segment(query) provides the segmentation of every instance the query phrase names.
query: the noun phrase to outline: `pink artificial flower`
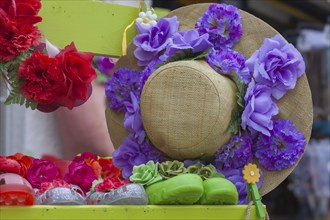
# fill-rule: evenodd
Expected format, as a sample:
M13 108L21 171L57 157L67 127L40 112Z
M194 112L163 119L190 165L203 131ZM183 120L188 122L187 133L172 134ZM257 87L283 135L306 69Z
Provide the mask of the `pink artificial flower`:
M84 161L76 162L73 161L69 166L69 172L65 174L64 179L66 181L71 184L79 186L85 193L88 192L92 185L92 183L97 177L93 170L91 166L90 166L85 162Z
M41 184L45 182L49 182L59 177L59 170L54 163L46 160L34 159L31 166L30 167L27 172L27 179L33 187L34 188L40 188Z

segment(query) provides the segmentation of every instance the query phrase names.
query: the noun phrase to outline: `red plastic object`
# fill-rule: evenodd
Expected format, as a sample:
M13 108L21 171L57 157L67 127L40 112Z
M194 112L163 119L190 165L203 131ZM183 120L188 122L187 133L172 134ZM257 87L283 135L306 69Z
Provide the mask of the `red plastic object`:
M28 181L22 177L16 174L12 173L6 173L0 175L0 205L3 206L16 206L33 205L34 203L34 192L32 187Z

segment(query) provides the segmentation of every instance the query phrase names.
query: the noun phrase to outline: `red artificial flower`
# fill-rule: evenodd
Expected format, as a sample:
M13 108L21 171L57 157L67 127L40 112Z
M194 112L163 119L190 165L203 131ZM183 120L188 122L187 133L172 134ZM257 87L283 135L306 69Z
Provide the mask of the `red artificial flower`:
M116 178L121 177L121 169L118 168L114 166L113 161L112 163L112 158L100 158L98 161L100 165L102 168L101 175L102 179L105 179L109 177L112 178Z
M37 192L36 194L37 196L42 194L43 193L47 190L53 188L60 187L71 188L70 184L68 184L65 180L61 179L55 179L49 182L42 182L40 186L40 188Z
M10 158L4 157L0 155L0 173L11 173L20 174L21 166L19 162L15 160Z
M20 153L16 153L16 154L9 156L6 157L9 159L11 159L17 161L20 165L20 170L18 174L23 177L25 178L27 173L27 171L32 164L32 162L34 158Z
M114 178L108 177L102 182L96 185L94 189L95 189L96 192L107 192L113 189L116 189L124 185L129 183L129 181L127 180L122 180L119 178Z
M65 47L60 53L56 55L56 58L59 62L60 67L62 71L66 77L65 83L66 87L66 93L60 101L60 103L70 109L74 107L82 104L87 101L91 93L92 88L91 83L97 76L95 70L92 65L93 53L83 52L78 52L73 42L71 44Z
M58 67L58 61L45 55L38 51L35 51L32 56L21 63L19 70L18 77L22 82L20 90L25 98L29 99L34 100L41 104L49 104L53 103L61 97L65 88L64 86L65 76L63 75Z
M31 166L29 168L27 174L27 178L26 178L34 188L38 188L38 190L43 182L49 182L59 177L59 170L54 163L46 160L34 159Z
M22 52L26 52L31 46L36 46L40 43L41 34L38 28L34 24L41 21L41 17L37 16L41 6L40 0L6 0L6 1L0 1L0 62L9 61L13 59L17 56Z

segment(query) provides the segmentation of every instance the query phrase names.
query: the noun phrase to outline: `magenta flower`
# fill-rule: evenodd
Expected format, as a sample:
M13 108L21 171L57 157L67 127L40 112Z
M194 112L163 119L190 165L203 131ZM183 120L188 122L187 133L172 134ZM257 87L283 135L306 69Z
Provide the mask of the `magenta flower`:
M147 65L150 61L159 56L159 53L165 49L167 45L171 42L172 35L178 31L179 23L176 16L169 18L162 18L158 21L157 25L151 28L149 32L139 34L134 38L133 42L137 47L134 52L135 57L138 59L138 65L143 66Z
M274 119L274 129L270 132L272 136L267 136L259 133L259 135L253 149L255 153L255 157L259 160L260 164L264 166L268 170L280 170L291 167L293 165L294 165L299 158L304 152L304 147L306 143L305 137L302 133L295 129L294 125L290 120Z
M98 155L95 154L90 152L84 152L79 155L75 156L73 160L74 162L89 161L97 161L98 159Z
M273 129L272 117L278 114L279 110L276 104L271 97L271 90L268 86L262 85L256 85L254 81L252 80L248 87L246 94L244 98L245 102L245 108L242 114L241 120L242 118L241 126L244 130L248 127L251 132L260 132L267 136L271 136L269 131Z
M201 35L207 33L209 34L209 40L214 46L217 49L231 48L238 42L242 35L242 21L239 11L235 6L224 4L212 4L197 22L195 26Z
M88 164L83 161L79 161L81 162L71 162L68 173L65 174L64 179L66 181L71 184L79 186L85 193L89 191L92 185L92 183L97 177L93 170Z
M301 55L298 51L292 44L288 44L285 40L281 35L277 35L273 37L265 39L263 44L259 50L255 51L253 55L246 61L246 65L253 74L254 77L257 84L261 84L269 86L271 89L271 93L274 98L278 100L289 90L294 88L296 84L297 79L305 72L305 65L303 59Z
M33 159L32 163L27 172L27 180L29 181L33 188L40 188L41 184L45 182L49 182L59 177L59 170L53 162L47 160Z

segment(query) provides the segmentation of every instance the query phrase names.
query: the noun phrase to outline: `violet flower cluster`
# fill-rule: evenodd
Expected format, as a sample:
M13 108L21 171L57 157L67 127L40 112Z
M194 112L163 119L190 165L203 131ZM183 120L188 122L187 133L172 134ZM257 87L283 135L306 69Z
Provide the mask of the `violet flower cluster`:
M139 101L135 95L131 92L130 94L131 98L131 102L125 101L124 103L126 107L126 111L124 119L124 127L133 134L134 138L137 140L138 144L141 144L144 140L146 136L145 133L142 121L139 104Z
M208 38L209 36L207 33L200 35L197 30L193 29L186 32L181 31L176 33L172 36L171 43L168 44L165 52L160 58L161 61L165 61L169 58L177 53L177 52L185 50L189 50L194 54L210 49L210 48L214 46L209 42Z
M244 84L248 84L251 80L250 70L246 67L245 63L245 59L244 55L241 54L234 50L227 48L228 49L218 50L212 48L206 57L207 62L213 69L219 73L231 76L231 78L233 74L236 74L243 80Z
M293 165L294 165L299 158L304 152L304 147L306 143L305 137L302 133L295 129L294 125L290 120L274 119L274 127L271 133L271 137L260 133L259 135L253 149L255 156L264 167L268 170L280 170L291 167Z
M195 27L201 35L207 33L209 34L209 41L213 44L216 49L232 48L239 40L243 34L242 27L242 20L239 11L239 9L234 6L225 4L212 4L197 22Z
M130 102L131 98L130 94L131 92L137 97L139 97L139 90L138 92L140 77L140 72L131 69L125 68L121 68L116 70L113 76L106 81L105 86L105 92L110 108L118 112L121 111L126 111L126 107L124 103L126 101Z
M221 147L216 153L214 157L214 165L217 169L224 170L238 169L242 168L253 160L252 147L252 141L249 135L248 134L244 134L240 136L235 136L231 137L229 143Z

